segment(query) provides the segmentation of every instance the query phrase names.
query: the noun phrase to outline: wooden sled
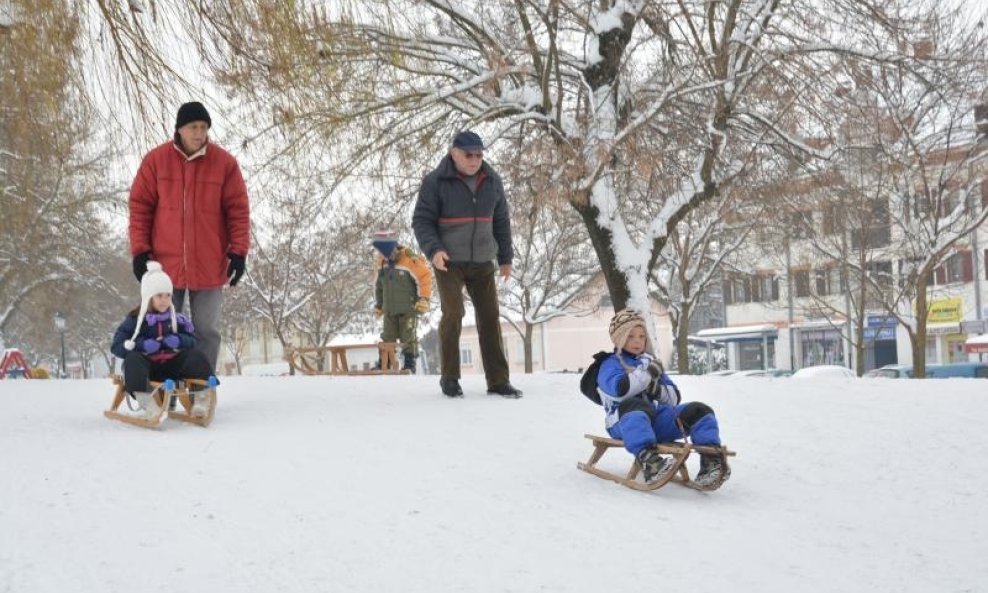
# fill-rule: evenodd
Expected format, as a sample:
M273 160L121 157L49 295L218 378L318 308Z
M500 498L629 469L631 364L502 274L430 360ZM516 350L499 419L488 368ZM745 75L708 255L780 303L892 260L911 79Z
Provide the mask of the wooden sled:
M643 491L651 491L659 489L671 481L696 490L710 491L719 488L730 475L730 468L728 464L728 457L735 456L735 452L728 450L726 446L717 447L713 446L696 445L686 442L661 443L656 446L661 454L673 456L675 466L661 479L651 483L647 483L637 478L641 470L639 463L634 458L628 472L622 476L603 470L596 465L607 451L612 448L624 449L623 441L616 439L589 434L584 434L586 438L591 440L595 449L586 463L578 462L577 468L604 479L611 480L632 489ZM691 479L685 463L692 451L702 454L720 454L723 460L724 470L720 481L705 487L698 484Z
M396 353L396 342L380 342L371 344L358 344L293 348L288 349L285 356L292 368L306 375L375 375L390 374L397 375L411 374L410 370L400 368ZM372 348L378 350L378 359L381 363L381 369L351 370L347 355L347 351Z
M217 402L215 384L200 379L184 379L176 383L170 380L165 382L151 382L152 394L160 410L158 415L150 418L118 411L127 396L122 376L113 375L112 379L116 389L110 409L104 411L104 417L141 427L155 429L160 428L166 416L172 419L205 427L212 422ZM199 417L192 414L193 399L199 397L208 397L208 407L206 415ZM172 401L177 399L184 410L169 410Z

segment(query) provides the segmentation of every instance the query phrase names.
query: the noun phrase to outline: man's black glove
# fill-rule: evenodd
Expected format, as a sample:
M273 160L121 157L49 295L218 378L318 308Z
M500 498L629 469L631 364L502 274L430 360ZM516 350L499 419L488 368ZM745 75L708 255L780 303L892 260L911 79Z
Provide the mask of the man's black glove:
M230 279L229 284L231 287L236 285L245 272L245 257L239 255L231 252L227 254L230 262L228 267L227 274Z
M151 257L151 251L139 254L133 257L132 263L133 267L133 272L138 281L140 282L147 271L147 264Z

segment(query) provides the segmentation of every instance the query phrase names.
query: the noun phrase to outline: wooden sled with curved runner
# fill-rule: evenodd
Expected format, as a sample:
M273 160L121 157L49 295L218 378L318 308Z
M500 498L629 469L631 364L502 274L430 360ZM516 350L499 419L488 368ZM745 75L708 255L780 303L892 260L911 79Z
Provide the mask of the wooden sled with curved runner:
M726 446L719 447L693 444L688 442L661 443L656 446L660 454L673 456L674 467L661 479L651 483L647 483L637 477L641 471L638 461L633 458L631 467L624 476L612 473L596 466L608 449L615 448L624 450L623 441L616 439L589 434L583 435L592 441L595 449L586 463L580 462L576 465L579 469L604 479L611 480L632 489L643 491L657 490L672 481L696 490L711 491L720 487L730 474L728 458L737 455L734 451L728 450ZM721 455L724 468L721 480L707 486L702 486L691 479L685 463L690 454L695 451L700 454Z
M132 407L125 390L123 378L113 374L112 378L116 391L110 409L104 411L104 416L111 419L146 428L160 428L165 417L206 427L213 421L217 401L216 390L218 383L213 376L209 380L191 379L184 379L177 382L170 380L163 382L151 381L152 395L160 410L157 415L149 418L136 414L128 414L119 410L122 403L127 399L127 406ZM192 409L196 398L207 398L207 407L205 413L201 415L194 414ZM182 410L169 410L174 399L181 404Z

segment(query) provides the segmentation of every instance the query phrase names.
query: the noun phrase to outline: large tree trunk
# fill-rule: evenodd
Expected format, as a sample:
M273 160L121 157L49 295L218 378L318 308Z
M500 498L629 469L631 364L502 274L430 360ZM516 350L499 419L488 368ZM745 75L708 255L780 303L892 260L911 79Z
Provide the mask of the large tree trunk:
M589 204L589 200L578 201L574 200L572 204L582 218L599 261L612 302L614 310L618 311L626 307L630 296L627 276L617 268L612 243L612 235L610 231L601 227L597 221L598 209Z

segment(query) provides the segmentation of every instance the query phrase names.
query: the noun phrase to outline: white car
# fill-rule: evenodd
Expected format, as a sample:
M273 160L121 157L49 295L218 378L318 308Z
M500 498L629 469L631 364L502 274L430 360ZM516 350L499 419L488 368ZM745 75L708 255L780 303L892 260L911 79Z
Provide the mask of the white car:
M846 367L837 365L819 365L804 368L797 370L791 377L795 379L802 378L856 378L856 374Z

